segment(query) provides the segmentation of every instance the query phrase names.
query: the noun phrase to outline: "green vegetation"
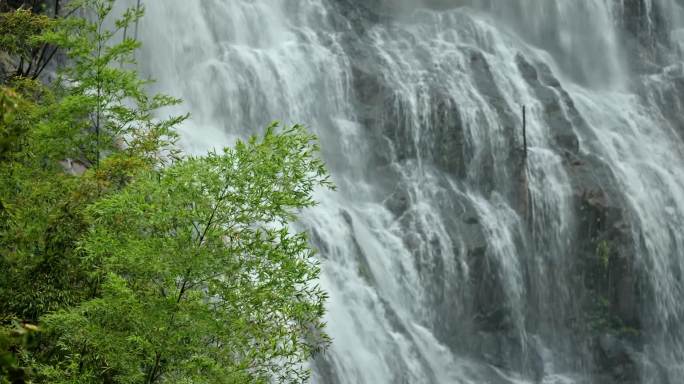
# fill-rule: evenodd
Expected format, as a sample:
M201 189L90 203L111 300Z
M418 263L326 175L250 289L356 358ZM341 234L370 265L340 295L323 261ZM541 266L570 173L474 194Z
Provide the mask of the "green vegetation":
M54 26L55 21L47 16L34 13L30 10L21 8L13 11L0 14L0 50L5 58L12 57L19 59L13 69L15 75L35 79L41 74L55 54L57 48L40 39L40 35Z
M607 271L609 267L610 263L610 259L611 251L609 242L606 240L602 240L597 244L596 254L599 260L601 267L603 271Z
M614 281L611 275L611 268L616 268L610 265L616 262L616 247L614 243L607 239L603 239L597 242L595 250L595 255L584 268L589 271L585 279L585 283L589 293L589 300L586 314L585 316L592 331L599 333L611 332L619 335L623 337L639 337L640 331L632 325L626 324L616 309L615 299L615 290Z
M156 110L180 101L164 95L149 96L134 67L134 54L140 43L119 34L143 14L132 8L115 21L111 20L112 0L77 0L68 6L86 8L94 21L73 17L53 19L19 9L0 15L1 36L0 52L25 68L11 71L0 87L0 271L0 383L228 383L303 382L309 377L303 363L329 343L321 322L326 294L315 284L320 268L305 234L292 232L288 226L298 210L315 204L311 196L315 187L331 187L313 136L299 126L281 128L274 124L263 135L203 157L184 157L177 151L175 127L188 116L159 119ZM45 47L60 47L69 59L54 83L47 85L36 80L40 72L26 71L26 63Z

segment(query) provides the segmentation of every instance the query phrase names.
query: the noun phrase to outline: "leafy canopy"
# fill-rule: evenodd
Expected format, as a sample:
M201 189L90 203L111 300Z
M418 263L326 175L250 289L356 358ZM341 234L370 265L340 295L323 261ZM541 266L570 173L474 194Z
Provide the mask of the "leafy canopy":
M91 206L88 212L93 224L83 243L83 249L105 282L101 296L76 308L47 316L44 320L47 327L57 333L64 357L55 371L49 371L50 381L60 383L79 378L80 382L100 382L99 372L111 372L114 382L186 382L198 383L267 382L271 376L282 382L304 382L309 372L301 365L328 340L322 332L325 293L313 283L319 275L318 263L304 233L290 233L287 224L295 210L314 205L311 194L314 187L329 184L323 165L314 155L316 148L312 138L299 125L277 132L274 124L261 140L253 138L221 153L181 161L161 171L145 173L120 193L112 195ZM81 349L91 351L78 355L70 354ZM69 361L69 355L78 359L78 364Z
M28 14L9 15L18 23L12 28L24 34L0 42L10 47L33 43L61 47L70 59L55 83L47 86L19 75L5 82L0 89L0 289L0 384L21 379L36 383L230 383L304 382L310 374L303 364L328 343L322 320L326 295L316 283L320 269L305 234L292 232L289 227L299 210L315 204L311 194L316 187L331 187L314 138L300 126L286 127L270 126L263 135L202 157L182 157L175 146L177 125L188 116L159 119L157 109L180 102L165 95L149 96L134 66L135 39L115 37L142 16L142 9L129 9L107 30L114 0L75 0L68 3L94 16L92 20L72 17L49 21L45 26L19 25L39 20ZM19 51L0 47L10 54L21 55Z

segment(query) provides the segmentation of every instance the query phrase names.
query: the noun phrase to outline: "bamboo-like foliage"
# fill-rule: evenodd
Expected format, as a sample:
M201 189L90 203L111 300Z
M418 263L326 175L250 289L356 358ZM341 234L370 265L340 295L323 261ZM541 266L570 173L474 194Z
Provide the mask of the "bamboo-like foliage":
M321 162L315 158L314 139L298 126L278 131L273 125L261 139L254 138L222 153L184 160L162 171L147 172L122 191L98 202L87 210L93 225L83 244L85 255L104 283L100 296L75 308L45 317L46 327L59 336L59 370L49 371L52 382L69 382L66 378L80 377L81 382L100 382L105 377L116 382L267 382L270 377L280 382L304 382L309 372L301 364L327 342L321 321L325 293L315 284L320 268L304 233L290 233L287 223L296 210L314 205L311 194L315 186L330 184Z
M87 19L71 16L51 22L30 40L62 48L70 59L54 83L48 86L20 74L6 81L0 91L0 252L0 382L69 383L232 383L305 382L309 374L304 363L329 343L321 322L326 295L316 284L320 266L304 233L293 233L289 226L300 210L315 204L311 194L316 187L331 187L314 138L301 126L280 128L274 123L263 135L201 157L182 157L175 145L175 127L188 117L159 118L158 109L181 102L165 95L148 96L135 68L134 53L140 44L133 39L116 37L142 16L142 8L132 8L113 21L113 0L74 0L65 12L73 16L76 8L91 16ZM22 338L8 337L19 331Z

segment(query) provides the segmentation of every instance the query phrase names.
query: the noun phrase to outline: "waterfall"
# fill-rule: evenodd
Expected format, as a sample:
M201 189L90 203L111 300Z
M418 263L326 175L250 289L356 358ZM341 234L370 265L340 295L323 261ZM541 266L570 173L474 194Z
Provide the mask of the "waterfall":
M190 111L193 117L181 127L182 146L189 152L199 153L257 132L271 120L305 124L320 137L323 154L339 190L318 193L319 206L304 212L299 226L310 233L324 265L321 283L330 294L326 320L333 347L312 362L315 383L677 383L684 377L684 69L684 12L678 0L166 0L143 2L147 13L138 31L144 46L138 58L144 73L158 79L151 89L184 98L178 112ZM521 106L527 107L527 157L523 156Z

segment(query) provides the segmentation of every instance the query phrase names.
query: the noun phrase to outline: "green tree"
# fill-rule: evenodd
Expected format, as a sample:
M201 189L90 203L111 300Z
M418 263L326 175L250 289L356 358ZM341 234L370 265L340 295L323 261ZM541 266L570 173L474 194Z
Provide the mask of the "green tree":
M182 159L175 148L174 127L188 116L157 119L154 111L180 101L164 95L148 96L134 66L134 53L140 44L132 39L114 37L142 15L142 9L129 9L118 20L111 20L112 0L73 0L69 6L83 8L92 18L88 20L73 17L57 20L39 30L26 29L31 37L16 40L64 48L70 60L55 83L47 86L17 74L0 89L0 268L0 383L8 373L37 382L62 383L191 383L298 382L304 381L309 373L302 364L327 341L321 320L325 295L315 283L320 269L303 233L291 233L287 226L299 209L314 205L311 194L314 187L330 185L313 138L300 126L283 129L271 126L261 140L253 138L219 154ZM36 337L31 325L40 320L40 330Z
M83 242L83 249L105 282L101 295L74 308L44 317L44 325L59 341L54 363L40 371L52 383L157 383L266 383L273 377L279 382L304 382L309 376L302 364L327 341L322 322L325 294L315 283L319 273L318 263L304 233L290 233L287 224L296 210L314 205L311 194L315 186L330 185L322 163L315 156L317 149L312 137L298 126L278 131L272 125L261 140L253 138L221 153L181 161L160 171L147 171L121 192L99 201L87 210L93 227Z
M0 70L6 70L12 68L11 75L27 77L34 79L38 78L57 52L57 47L46 43L38 39L41 34L54 26L54 20L42 13L45 5L39 6L35 0L33 10L24 8L14 9L10 11L0 13L0 60L6 61L7 56L14 58L13 63L0 63ZM0 0L0 12L4 6ZM58 15L58 5L55 9L55 15Z
M130 36L118 41L114 38L142 17L143 8L129 8L117 19L110 22L115 26L112 30L105 28L111 17L114 0L76 0L69 2L69 9L79 8L95 17L92 21L77 17L69 17L59 21L56 27L43 34L40 40L64 48L70 64L61 70L58 82L61 86L59 100L48 113L51 122L46 128L43 139L53 143L52 147L72 150L59 156L74 158L96 168L103 156L123 151L132 156L145 157L153 163L159 163L173 157L176 135L172 128L187 118L187 115L171 117L167 119L155 119L154 114L158 109L180 103L179 99L159 94L150 97L144 90L150 81L141 79L135 67L135 52L141 44Z
M20 363L20 360L14 351L21 351L26 349L29 345L34 344L38 329L35 325L25 323L21 324L13 322L11 327L6 327L0 328L0 384L21 383L25 383L27 374L25 370Z
M16 147L20 133L15 131L17 126L13 124L15 119L17 110L19 107L21 99L13 89L4 86L0 86L0 161L5 160L6 155Z
M187 116L158 119L153 116L156 109L177 103L177 99L162 95L148 96L143 89L148 82L140 80L133 67L133 53L139 44L133 40L113 41L113 32L104 30L105 19L111 18L112 0L71 1L70 7L80 7L95 16L94 21L71 17L57 21L37 39L64 48L70 59L70 65L62 69L58 82L49 86L21 77L15 77L8 84L25 102L14 109L1 127L0 196L4 224L0 230L0 266L7 273L0 277L0 312L34 322L43 314L78 302L92 295L97 283L88 281L76 243L87 228L83 213L86 207L98 199L123 187L140 168L159 166L176 155L173 145L176 137L172 128ZM130 9L114 23L116 29L124 28L140 16L140 12ZM105 154L108 162L100 167L99 160ZM127 63L128 67L121 68L120 63ZM78 165L76 172L71 164Z

